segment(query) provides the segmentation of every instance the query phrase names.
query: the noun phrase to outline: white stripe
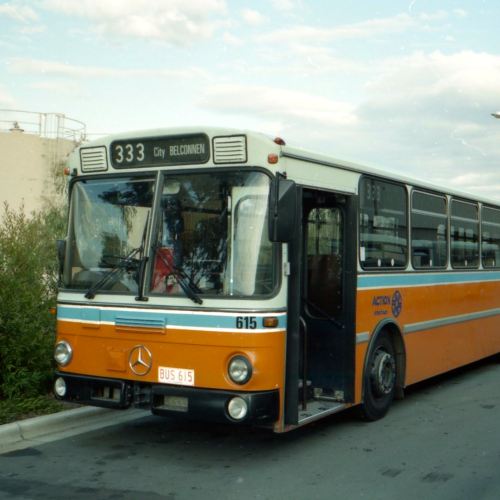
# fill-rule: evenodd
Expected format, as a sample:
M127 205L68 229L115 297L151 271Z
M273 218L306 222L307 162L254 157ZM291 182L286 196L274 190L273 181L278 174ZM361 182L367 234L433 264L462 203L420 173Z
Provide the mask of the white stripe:
M362 332L364 333L360 333L356 334L356 344L358 344L367 343L369 339L369 332Z
M441 327L472 321L478 320L500 315L500 309L494 309L485 311L443 318L407 325L403 327L403 334L408 334Z
M165 328L168 334L169 329L187 330L194 331L223 332L239 333L240 332L244 333L267 332L271 331L276 332L285 332L287 328L275 328L271 327L267 328L245 329L231 328L212 328L193 326L187 326L169 325L167 324ZM102 325L115 326L117 325L113 322L86 321L78 319L73 319L61 318L57 321L84 324L91 324ZM138 328L142 328L146 329L150 328L154 328L158 329L158 327L150 327L146 325L142 326L132 325L118 325L119 327Z
M168 314L210 316L217 316L236 317L245 315L258 317L281 316L286 316L287 312L265 312L261 313L250 311L243 311L231 313L227 312L201 311L188 311L164 309L134 308L119 307L113 306L109 307L105 306L79 305L73 305L59 304L57 308L76 309L92 309L116 311L139 312L144 312L154 314Z

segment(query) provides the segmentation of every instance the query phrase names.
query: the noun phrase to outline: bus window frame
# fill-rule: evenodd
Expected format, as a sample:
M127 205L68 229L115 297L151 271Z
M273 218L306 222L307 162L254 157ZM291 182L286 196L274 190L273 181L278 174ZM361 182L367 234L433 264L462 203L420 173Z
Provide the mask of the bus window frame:
M500 208L492 206L485 204L481 204L480 211L480 251L482 267L487 270L494 270L500 268L500 258L496 260L496 265L492 266L488 265L489 266L485 265L485 260L483 250L483 246L485 242L483 238L484 232L484 225L495 224L490 222L485 222L483 215L484 210L490 210L496 212L498 212L500 221ZM500 230L500 223L499 228Z
M449 222L450 218L450 207L449 198L445 193L435 192L412 186L410 194L410 224L409 222L410 234L410 259L412 268L420 272L423 271L443 270L447 269L450 263L450 226ZM414 195L417 194L422 194L427 196L431 196L445 200L445 214L440 214L417 210L416 213L433 216L442 216L445 228L445 234L446 256L444 265L438 266L434 265L430 266L416 266L413 261L414 253L414 244L413 231Z
M410 263L410 208L409 203L410 195L408 187L406 183L402 182L393 181L384 177L379 177L375 175L364 174L360 176L358 183L358 196L359 198L357 206L358 242L358 261L362 270L366 272L401 272L409 269ZM406 247L403 247L403 254L405 258L405 264L401 266L366 266L361 258L362 256L362 226L360 222L360 218L362 211L361 202L362 204L362 182L366 179L392 185L397 186L403 189L405 196L405 209L406 213L404 218L406 225ZM400 238L404 240L405 238Z
M480 269L482 263L481 248L482 229L481 226L481 217L480 202L468 200L460 197L450 196L449 201L449 207L448 211L449 217L449 262L451 269L463 271L464 270L476 270ZM455 264L453 260L453 246L452 235L453 219L462 220L469 222L474 222L472 219L468 219L461 217L453 217L453 203L455 202L470 205L476 207L477 220L476 218L477 228L477 263L473 266L464 265L460 266ZM462 242L467 244L467 241Z
M345 288L346 290L345 275L346 245L347 219L345 208L337 204L333 206L324 205L312 206L307 215L303 229L304 239L304 257L303 261L304 275L305 276L303 293L308 302L305 303L305 309L309 317L316 320L327 321L342 318L345 313ZM314 255L325 257L330 256L338 256L339 260L340 280L338 280L341 300L337 312L328 310L324 306L316 310L310 306L310 301L316 297L310 297L309 276L310 267L309 258ZM341 250L337 253L323 254L313 254L309 253L309 229L310 215L313 210L322 210L320 209L335 210L340 214L340 225L342 239L340 243ZM327 317L324 316L327 312Z
M71 242L74 237L73 225L71 223L74 209L72 199L73 193L73 189L76 183L97 180L121 179L133 177L138 179L142 178L146 179L150 178L154 179L155 184L158 180L158 172L154 170L142 171L117 171L116 175L110 174L110 170L93 174L87 174L75 176L71 178L68 184L68 195L67 197L68 211L67 221L68 227L66 238L66 249L64 259L64 265L66 266L68 262L68 254L71 250ZM129 292L112 290L99 289L99 295L108 295L128 297L135 296ZM65 288L62 280L60 290L66 293L82 294L87 292L87 289ZM151 232L152 214L150 214L147 242L149 243L149 233ZM154 193L151 209L151 212L154 212L156 200L156 193ZM142 272L146 272L148 264L146 264L146 269Z
M201 294L200 297L204 300L210 300L222 301L226 300L235 301L268 301L274 299L281 293L283 286L283 277L281 272L283 256L280 244L270 241L272 246L273 278L275 285L273 292L265 295L239 295ZM185 175L215 173L240 172L259 172L264 174L270 179L269 188L274 177L271 171L263 167L247 165L243 166L233 164L227 167L204 168L199 166L192 168L171 168L158 170L158 186L162 186L166 177L172 177ZM148 266L145 272L147 273L144 286L145 296L150 298L159 299L167 297L175 300L179 298L184 298L184 294L170 294L166 295L161 293L152 292L152 285L154 252L150 252L149 257ZM160 217L160 207L162 191L159 187L155 197L153 208L153 218L150 233L150 245L156 240L159 229ZM267 225L264 229L267 235ZM236 208L233 206L232 211Z

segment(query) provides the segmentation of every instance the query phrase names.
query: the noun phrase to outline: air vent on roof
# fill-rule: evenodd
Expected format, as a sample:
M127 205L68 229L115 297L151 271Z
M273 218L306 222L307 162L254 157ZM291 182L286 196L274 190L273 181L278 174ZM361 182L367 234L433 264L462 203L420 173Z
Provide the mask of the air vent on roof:
M247 160L246 136L240 135L236 136L217 137L213 138L214 163L218 164L225 163L245 163Z
M103 146L99 147L87 148L80 148L81 165L82 167L82 172L106 171L108 168L106 152L106 148Z

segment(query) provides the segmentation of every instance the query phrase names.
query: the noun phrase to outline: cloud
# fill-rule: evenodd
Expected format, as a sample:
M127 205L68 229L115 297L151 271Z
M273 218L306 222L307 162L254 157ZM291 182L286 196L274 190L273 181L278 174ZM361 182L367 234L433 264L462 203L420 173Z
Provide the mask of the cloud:
M28 86L26 87L38 90L43 90L51 92L55 92L59 94L64 94L72 96L76 96L81 94L81 88L78 84L71 82L64 82L66 83L58 82L47 82L38 82L26 85Z
M269 22L269 17L262 15L259 11L249 9L245 9L241 12L241 16L246 23L250 25L257 26L264 24Z
M338 102L306 93L279 88L264 86L242 85L219 85L206 90L200 103L201 107L222 112L234 114L246 113L274 119L293 120L300 124L302 119L317 124L349 124L356 120L352 112L354 107L343 102Z
M341 103L327 88L315 87L314 93L299 92L277 87L244 85L219 85L207 88L199 104L201 108L220 114L231 115L240 122L249 122L253 127L269 133L283 136L288 144L296 144L338 157L344 157L363 163L380 165L404 174L447 186L453 186L484 196L500 199L498 168L500 161L500 121L495 121L489 114L497 110L495 103L500 103L500 56L470 51L464 51L449 55L436 51L429 55L418 51L409 57L380 61L385 71L367 86L364 100L357 104Z
M461 18L466 18L468 15L466 11L462 9L456 9L453 11L455 15Z
M25 58L15 58L10 60L10 71L15 74L53 76L63 77L92 79L99 78L132 78L136 77L145 78L162 78L175 80L180 79L208 77L207 73L203 70L198 68L191 68L180 70L165 70L161 69L153 70L132 69L128 70L124 70L91 66L74 66L55 61L31 59Z
M223 35L223 42L229 45L239 46L243 44L243 40L242 39L232 35L229 33L225 32Z
M480 185L493 182L498 182L498 178L494 178L496 177L492 174L472 173L465 173L467 174L460 175L450 180L450 184L454 186L462 188L466 187L470 185Z
M258 36L257 40L266 43L293 43L299 41L303 43L319 42L323 43L346 39L357 38L369 38L379 35L385 35L393 33L402 33L413 27L417 27L420 25L412 17L406 14L399 14L391 18L374 19L354 24L345 25L330 29L320 29L310 26L296 26L291 29L279 30L263 35Z
M417 51L412 57L392 62L393 70L380 78L370 86L370 91L390 95L391 99L410 94L414 97L439 98L443 99L451 96L463 107L465 102L480 102L485 104L494 96L498 99L500 95L500 90L498 83L500 76L500 56L470 51L464 51L450 55L436 51L428 55Z
M27 26L21 29L20 32L24 35L36 35L47 32L47 27L42 25L38 25L40 26Z
M367 61L346 57L350 54L342 53L343 57L336 56L337 51L331 47L321 44L304 44L298 41L289 44L281 50L270 50L266 47L258 48L259 53L257 58L248 60L248 72L252 71L254 76L258 74L270 74L287 78L289 74L295 74L305 77L326 75L335 79L365 74L370 76L383 74L393 69L395 61L372 59Z
M76 1L58 0L42 0L39 5L46 9L70 16L80 17L88 20L93 31L98 34L105 37L115 37L127 39L134 38L160 41L180 46L187 46L210 39L216 29L225 23L224 19L227 13L226 5L223 0L204 0L201 8L199 0L169 0L169 2L145 0L80 0Z
M8 108L14 105L15 104L15 100L11 93L7 90L6 86L0 84L0 106Z
M448 17L448 13L443 10L441 10L431 14L423 13L420 14L420 19L424 20L425 21L435 21L445 19Z
M461 184L460 178L474 170L497 176L497 165L500 159L497 145L500 129L490 116L492 103L500 102L500 89L497 83L500 79L500 56L464 51L448 56L436 51L428 56L418 52L412 57L394 64L394 70L382 76L367 89L367 99L357 107L356 112L359 122L363 124L357 131L357 137L363 138L366 158L369 150L393 168L403 168L413 175L449 184L454 182L469 190L499 198L499 193L488 187L488 183L476 176L477 184Z
M272 0L272 4L274 8L275 9L281 11L292 10L296 8L296 5L290 0Z
M36 20L38 17L36 13L30 7L26 6L12 6L8 4L3 4L5 5L0 5L0 17L4 17L15 20L23 22L27 24L31 21Z
M290 57L288 59L287 66L279 66L288 58L283 58L281 53L277 54L273 62L280 73L282 71L292 73L322 74L331 73L348 72L352 74L373 71L373 67L365 62L360 62L345 58L335 57L331 56L332 50L321 46L304 45L300 43L294 43L289 46ZM378 73L382 67L377 60L376 64Z

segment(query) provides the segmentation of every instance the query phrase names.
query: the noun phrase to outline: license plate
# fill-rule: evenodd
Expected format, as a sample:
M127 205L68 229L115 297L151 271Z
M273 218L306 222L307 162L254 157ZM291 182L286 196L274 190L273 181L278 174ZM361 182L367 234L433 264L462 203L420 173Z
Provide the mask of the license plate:
M183 369L168 367L159 367L158 379L160 383L172 384L177 385L181 385L194 386L195 380L195 371L188 369Z

